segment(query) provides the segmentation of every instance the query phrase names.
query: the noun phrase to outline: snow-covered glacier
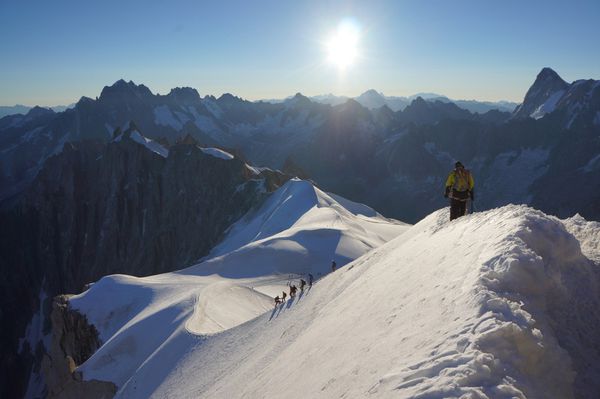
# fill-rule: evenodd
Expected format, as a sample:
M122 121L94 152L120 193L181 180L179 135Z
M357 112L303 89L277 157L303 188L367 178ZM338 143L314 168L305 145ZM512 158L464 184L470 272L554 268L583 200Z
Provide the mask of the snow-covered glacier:
M578 216L562 220L525 206L512 205L477 213L449 222L447 209L438 210L413 226L385 219L371 209L325 193L305 182L294 179L281 188L261 207L233 226L222 244L198 264L178 272L143 278L119 275L105 277L69 303L98 328L103 345L79 368L85 380L97 379L115 382L118 397L286 398L373 397L422 398L596 398L600 389L600 276L598 270L600 226ZM275 308L272 298L308 272L318 277L314 285ZM333 258L343 267L331 273L328 266Z

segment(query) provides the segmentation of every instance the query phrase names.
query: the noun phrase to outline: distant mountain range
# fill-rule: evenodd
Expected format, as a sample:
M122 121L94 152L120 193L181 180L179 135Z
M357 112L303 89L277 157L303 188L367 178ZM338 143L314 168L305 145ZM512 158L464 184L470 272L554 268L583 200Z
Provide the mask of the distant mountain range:
M538 204L550 212L584 211L589 219L600 218L600 210L592 210L593 206L570 200L563 205L558 204L561 192L537 200L534 188L542 194L546 186L533 183L550 173L564 175L566 170L572 170L571 181L584 178L600 164L596 158L594 134L600 127L600 87L595 80L583 80L568 84L549 68L543 68L520 106L513 113L491 110L484 113L474 113L430 94L414 98L403 110L395 111L386 104L372 109L353 99L335 105L323 104L299 94L280 103L250 102L230 94L201 97L193 88L176 88L166 95L153 94L146 86L121 80L105 88L96 100L84 97L71 109L57 113L38 106L24 115L12 115L0 119L0 198L6 206L29 186L48 157L61 152L65 143L86 140L111 141L116 130L133 121L147 137L172 144L188 135L206 146L217 146L241 155L253 164L290 171L312 178L324 188L370 205L388 215L412 222L442 205L441 199L427 197L425 193L435 190L455 158L467 162L477 175L480 187L497 185L490 182L522 155L524 164L517 171L521 176L512 183L510 190L492 194L489 189L483 190L479 204L488 207L516 201ZM582 156L553 172L559 152L579 146ZM384 97L372 90L359 97L361 101L376 105ZM405 207L394 206L401 197ZM423 187L414 191L415 184Z
M374 109L379 108L385 105L394 111L404 110L414 99L420 97L428 101L439 101L449 103L453 103L464 109L474 113L484 113L492 110L496 110L506 112L512 112L519 104L514 102L506 101L499 101L495 102L472 100L456 100L434 93L418 93L414 95L405 97L401 96L385 96L384 94L373 89L369 89L357 97L338 96L330 94L312 96L308 97L311 101L323 104L328 104L333 106L343 104L349 99L354 99L362 105L370 109ZM13 106L0 106L0 118L10 115L20 114L25 115L35 107L18 104ZM64 106L64 105L45 107L41 108L51 109L55 112L61 112L74 107L76 103ZM257 100L269 103L282 103L293 98L293 95L284 99L271 99Z
M345 103L348 99L353 99L362 105L372 110L383 106L387 106L394 111L399 111L403 110L414 100L419 97L427 101L439 101L447 103L453 103L460 107L473 113L485 113L492 110L496 110L504 112L511 112L520 104L507 101L490 102L473 100L454 100L442 95L431 93L418 93L414 95L406 97L392 96L387 96L373 89L369 89L357 97L338 96L331 94L312 96L308 98L312 101L333 106ZM289 97L285 99L270 99L261 101L273 103L281 103L293 98Z
M19 114L25 114L29 112L34 107L19 104L12 106L0 106L0 118L10 115ZM73 104L67 105L66 106L62 105L57 106L45 107L54 111L55 112L61 112L66 110L75 106L74 102Z
M358 111L367 118L376 118L374 130L384 135L409 123L433 123L444 118L490 120L496 121L509 118L510 114L491 111L485 114L473 114L453 104L439 101L422 102L419 97L413 101L415 106L395 112L386 106L373 110L364 107L354 100L335 106L315 102L300 94L281 103L250 102L226 93L218 98L211 96L200 97L197 91L191 88L176 88L166 95L155 95L146 86L120 80L111 86L106 86L96 100L84 97L71 109L59 113L37 106L24 115L16 114L0 119L0 150L2 154L0 161L0 201L23 191L35 176L49 156L60 152L66 142L94 139L104 141L111 139L115 130L133 120L147 136L156 139L161 138L172 143L188 134L206 145L217 145L238 150L256 164L281 168L290 155L301 143L309 141L321 129L328 118L349 106L362 108Z

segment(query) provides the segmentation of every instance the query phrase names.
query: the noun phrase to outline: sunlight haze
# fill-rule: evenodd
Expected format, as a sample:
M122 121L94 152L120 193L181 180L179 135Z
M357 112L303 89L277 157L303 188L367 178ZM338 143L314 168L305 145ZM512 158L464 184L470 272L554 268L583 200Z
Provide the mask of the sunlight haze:
M0 49L3 61L0 65L0 104L56 105L74 103L83 95L96 98L104 87L122 78L146 85L155 93L168 93L171 88L179 86L195 87L201 95L229 93L248 99L284 98L298 92L309 96L330 93L352 97L372 88L389 96L407 96L422 92L434 92L458 99L522 101L526 90L542 67L551 66L569 82L582 76L600 78L600 52L594 51L600 32L600 4L596 1L555 2L405 1L317 1L295 2L261 1L251 2L235 1L207 4L186 0L159 2L130 1L125 3L110 0L89 7L77 1L45 2L3 2L0 6Z

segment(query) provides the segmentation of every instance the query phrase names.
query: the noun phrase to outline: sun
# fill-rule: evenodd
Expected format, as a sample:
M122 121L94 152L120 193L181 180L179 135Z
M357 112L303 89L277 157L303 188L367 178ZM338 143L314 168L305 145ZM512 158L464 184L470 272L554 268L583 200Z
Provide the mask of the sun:
M346 21L339 24L337 29L330 39L326 43L326 47L328 56L327 59L329 63L336 66L342 70L347 68L354 64L358 56L359 30L357 26L350 22Z

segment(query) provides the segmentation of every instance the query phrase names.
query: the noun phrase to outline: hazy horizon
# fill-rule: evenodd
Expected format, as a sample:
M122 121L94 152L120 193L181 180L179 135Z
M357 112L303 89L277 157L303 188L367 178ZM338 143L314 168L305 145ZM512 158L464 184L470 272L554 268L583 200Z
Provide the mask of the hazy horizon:
M249 100L284 98L298 92L308 96L327 94L354 97L371 88L390 96L408 96L421 92L435 92L453 99L520 102L542 67L550 67L568 82L580 79L600 79L600 53L593 50L600 35L600 2L582 0L561 4L541 1L519 2L514 0L498 3L469 0L458 2L435 0L424 2L381 1L367 4L359 1L295 2L260 1L252 2L230 1L220 4L202 4L189 0L150 4L142 1L131 1L123 4L115 0L94 4L66 0L59 3L0 3L0 54L4 55L0 68L0 104L11 106L18 104L53 106L72 104L83 96L95 98L105 86L120 79L146 85L155 93L166 94L172 87L195 87L201 95L230 93Z
M308 94L301 91L296 91L280 97L248 98L233 92L222 92L218 94L210 93L203 93L197 88L189 86L181 86L173 87L161 92L155 90L143 82L136 82L132 82L137 85L144 85L155 95L167 95L173 89L177 88L188 87L196 90L201 97L210 96L217 98L225 94L230 94L248 101L261 101L284 100L292 97L299 93L309 98L323 96L332 95L338 97L356 98L368 91L373 90L387 97L400 97L407 98L422 94L435 94L449 98L453 100L458 100L488 102L498 102L503 101L519 103L523 100L514 101L503 99L496 100L465 98L455 98L444 93L425 91L421 91L404 95L398 94L389 94L376 88L368 88L359 93L353 94L322 93ZM20 103L4 104L0 104L0 106L5 107L21 106L30 107L40 106L45 108L52 107L70 106L76 104L82 97L93 98L99 97L102 90L105 86L112 86L117 82L115 81L100 88L96 94L90 95L83 95L73 100L64 103L50 104L26 104ZM130 80L122 79L128 82Z

